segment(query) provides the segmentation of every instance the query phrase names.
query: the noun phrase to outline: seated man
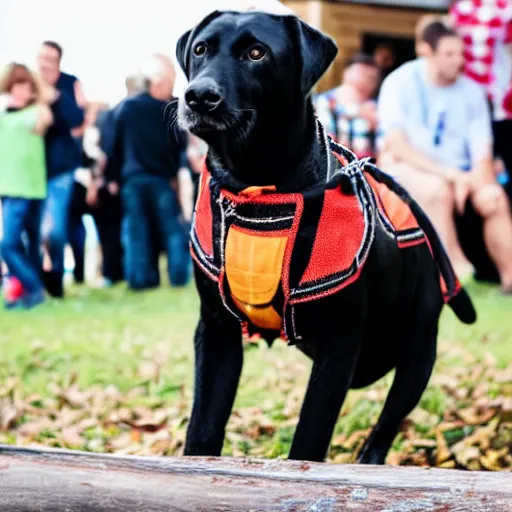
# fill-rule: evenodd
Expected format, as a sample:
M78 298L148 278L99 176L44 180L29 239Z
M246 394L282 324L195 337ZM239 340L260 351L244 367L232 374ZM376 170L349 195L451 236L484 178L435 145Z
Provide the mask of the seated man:
M375 144L377 121L377 110L374 95L380 83L380 71L372 57L365 55L356 55L349 63L343 74L342 84L338 87L321 94L316 98L315 107L318 118L329 134L339 142L352 150L359 158L375 156Z
M462 213L469 204L482 219L484 238L487 249L499 273L504 293L512 293L512 221L505 193L496 180L493 170L491 121L488 104L483 90L461 74L463 63L463 45L456 33L440 22L434 22L424 29L423 38L425 56L404 64L385 79L379 96L378 108L382 137L382 151L379 163L383 170L390 174L415 197L432 220L459 275L466 273L472 268L461 248L456 233L454 218L456 212Z

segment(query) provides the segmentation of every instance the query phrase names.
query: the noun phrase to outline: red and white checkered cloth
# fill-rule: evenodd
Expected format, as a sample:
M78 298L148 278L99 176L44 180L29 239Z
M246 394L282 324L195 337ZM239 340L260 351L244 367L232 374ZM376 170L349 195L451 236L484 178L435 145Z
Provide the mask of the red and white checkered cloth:
M512 0L460 0L452 5L450 12L451 16L455 23L455 27L462 37L465 45L465 74L484 87L494 106L494 119L512 118L512 57L506 48L506 44L512 44Z

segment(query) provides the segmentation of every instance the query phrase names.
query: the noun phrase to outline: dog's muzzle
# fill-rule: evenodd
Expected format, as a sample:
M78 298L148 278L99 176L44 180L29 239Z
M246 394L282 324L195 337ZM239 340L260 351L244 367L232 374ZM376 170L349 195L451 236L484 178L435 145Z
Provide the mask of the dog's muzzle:
M185 92L184 99L187 107L193 112L202 115L206 115L211 114L215 111L220 109L224 102L222 91L213 80L204 78L206 79L197 80L191 83Z
M200 135L206 132L219 131L225 132L229 127L224 118L226 114L226 108L223 94L220 88L212 79L207 78L203 78L192 81L186 90L183 98L179 101L178 114L178 121L180 126L196 135Z
M199 137L214 132L231 133L239 138L246 136L255 122L256 118L256 112L252 109L228 109L223 101L211 110L204 112L209 107L194 105L192 109L185 98L179 100L178 105L178 123L181 128L190 132Z

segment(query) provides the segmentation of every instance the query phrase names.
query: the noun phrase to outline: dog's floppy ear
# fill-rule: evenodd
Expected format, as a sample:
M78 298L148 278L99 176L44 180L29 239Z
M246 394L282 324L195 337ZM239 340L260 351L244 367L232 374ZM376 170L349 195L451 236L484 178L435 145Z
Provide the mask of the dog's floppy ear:
M177 61L188 79L188 69L187 60L188 62L187 53L187 45L188 47L190 37L193 31L194 30L190 29L181 36L178 41L176 47L176 53Z
M298 45L298 56L300 60L301 77L301 91L306 97L332 63L337 54L338 50L337 46L333 39L312 27L297 17L291 16L292 27L291 28L295 33L295 40Z
M193 28L184 33L179 39L176 46L176 56L179 64L185 74L187 79L189 78L189 60L190 48L198 33L214 19L223 14L221 11L213 11L201 21Z

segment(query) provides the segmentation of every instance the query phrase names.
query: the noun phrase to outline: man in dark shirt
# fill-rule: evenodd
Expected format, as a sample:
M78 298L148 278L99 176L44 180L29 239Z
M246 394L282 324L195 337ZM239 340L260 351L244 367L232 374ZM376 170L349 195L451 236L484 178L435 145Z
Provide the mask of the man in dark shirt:
M68 238L69 206L73 189L75 171L81 165L81 153L80 144L73 135L77 136L80 129L84 122L84 110L80 105L83 101L83 95L77 79L60 71L60 63L63 49L56 43L47 40L42 46L38 55L38 65L41 76L55 93L51 105L54 122L45 135L45 146L48 181L48 194L44 209L42 228L42 239L51 259L51 270L46 270L44 274L45 284L48 292L55 297L63 297L64 251Z
M93 210L93 216L95 220L102 249L102 270L105 286L124 280L123 259L123 248L121 242L121 230L122 214L121 201L119 193L119 173L112 169L110 159L106 158L105 166L101 165L101 172L98 178L102 183L98 193L98 203ZM100 133L99 148L105 156L112 155L113 138L115 134L115 114L118 104L113 107L98 112L95 124ZM126 96L130 97L145 90L142 75L129 75L126 79ZM108 177L111 181L107 182Z
M159 280L157 256L160 246L167 254L169 278L172 286L184 286L189 279L190 263L187 241L188 235L180 218L180 208L177 191L177 174L189 169L186 155L187 135L176 128L168 129L164 111L172 97L174 82L174 70L170 61L162 56L154 56L146 73L146 90L126 99L115 109L113 147L109 160L107 180L111 183L120 183L123 208L123 239L125 251L125 268L126 278L130 287L138 290L158 286ZM119 176L112 175L117 170Z

